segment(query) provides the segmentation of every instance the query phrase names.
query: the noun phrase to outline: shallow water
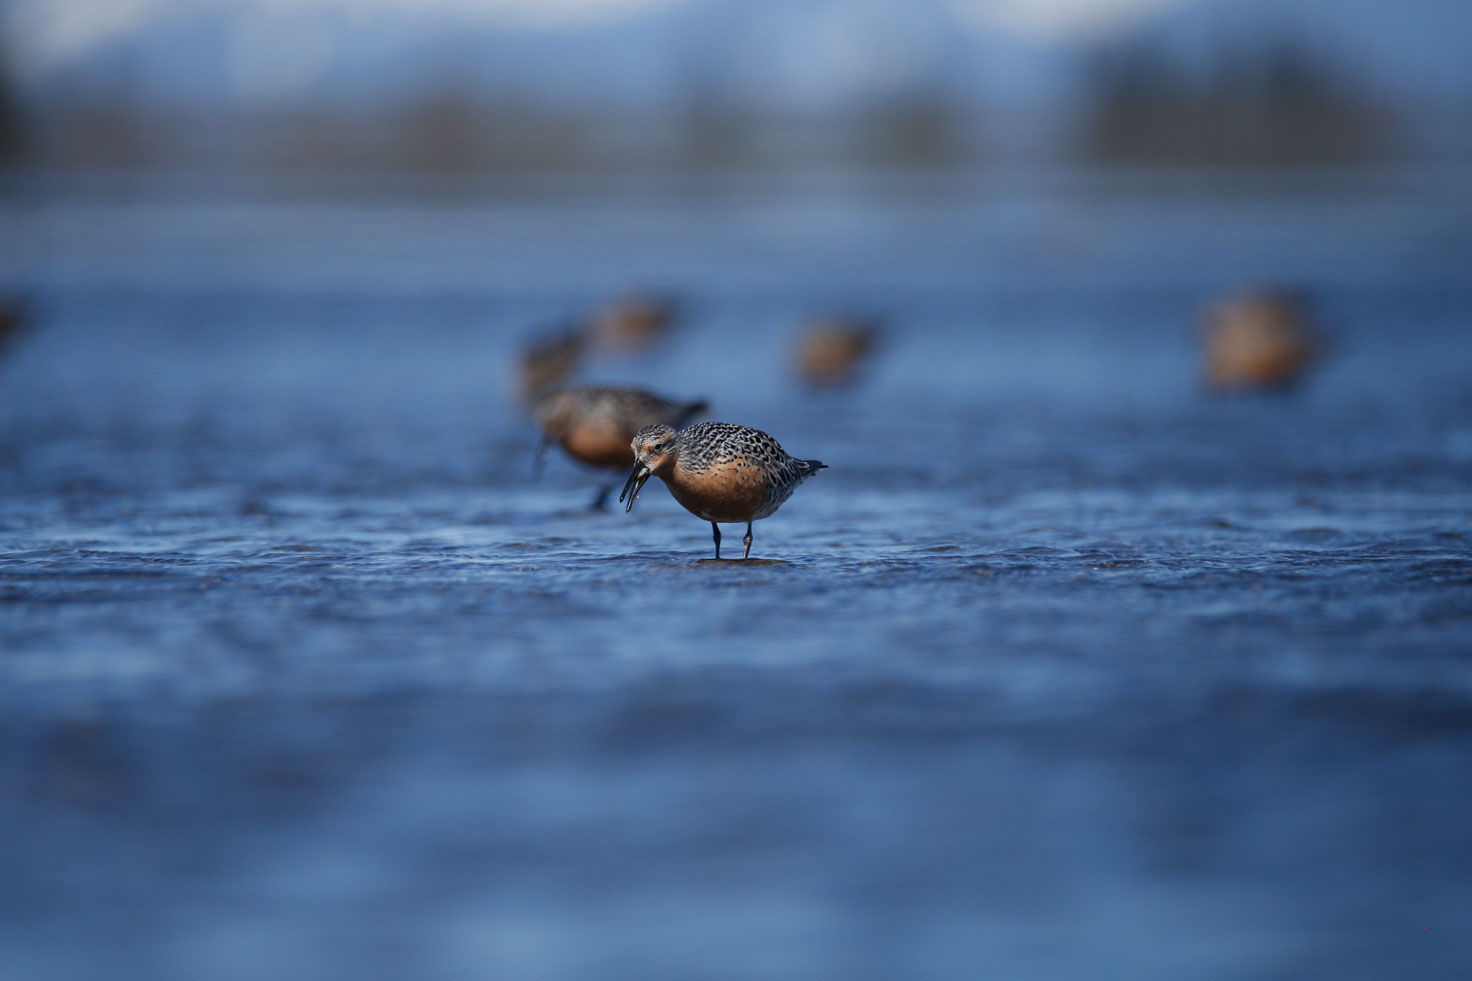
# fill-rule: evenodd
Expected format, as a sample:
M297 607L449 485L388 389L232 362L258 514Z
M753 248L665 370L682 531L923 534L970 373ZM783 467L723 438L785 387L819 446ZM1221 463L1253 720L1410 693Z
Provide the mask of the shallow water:
M1472 194L1456 173L1195 185L1082 176L934 183L800 180L740 185L386 188L337 193L13 183L1 211L0 284L36 297L40 326L0 363L0 966L5 977L1091 977L1465 977L1472 960L1472 298ZM507 358L527 332L632 286L671 288L687 299L686 329L651 358L601 361L592 375L713 400L716 417L768 429L792 452L830 464L756 531L752 562L712 562L709 530L651 480L633 513L586 511L600 479L560 459L530 480L535 432L508 400ZM1261 280L1307 286L1331 335L1332 355L1301 389L1280 397L1210 398L1197 385L1193 318L1215 291ZM786 364L795 325L832 307L882 313L891 328L870 373L852 391L813 397L795 387Z

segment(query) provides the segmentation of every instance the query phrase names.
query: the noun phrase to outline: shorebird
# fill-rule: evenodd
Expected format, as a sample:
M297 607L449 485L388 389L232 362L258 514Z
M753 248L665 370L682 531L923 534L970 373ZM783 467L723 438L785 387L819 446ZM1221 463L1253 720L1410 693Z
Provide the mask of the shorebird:
M589 331L601 349L615 352L638 353L646 351L667 334L676 322L678 313L677 304L672 298L655 294L626 296L606 303L592 315Z
M1319 355L1319 346L1305 316L1300 298L1290 291L1261 290L1229 297L1212 306L1204 315L1204 372L1206 382L1215 389L1253 388L1282 389L1292 386Z
M708 409L706 401L676 402L638 388L619 386L579 386L551 390L538 400L534 411L544 434L537 450L535 469L540 470L551 444L557 443L574 459L598 468L621 470L629 466L633 459L631 441L638 432L651 425L666 423L682 425ZM602 487L592 506L602 510L614 484L610 483Z
M630 444L636 461L618 501L628 498L626 512L631 511L641 489L650 476L660 476L676 500L691 513L711 523L717 560L720 556L721 533L717 522L746 523L743 559L749 558L752 542L752 522L773 515L803 481L827 466L819 461L792 458L772 436L753 428L720 422L702 422L679 431L664 423L641 428Z
M678 308L674 299L652 294L629 296L608 302L590 315L578 317L556 329L543 332L525 342L518 352L515 380L521 405L534 408L542 396L574 375L590 357L610 353L643 353L667 333L677 318Z
M588 349L587 333L580 327L566 327L537 337L524 345L519 353L517 380L520 399L523 405L535 407L539 399L552 388L566 380L578 370Z
M878 324L863 318L831 317L812 323L800 338L796 354L797 369L804 382L812 388L827 388L840 386L852 380L858 367L871 351L879 335Z

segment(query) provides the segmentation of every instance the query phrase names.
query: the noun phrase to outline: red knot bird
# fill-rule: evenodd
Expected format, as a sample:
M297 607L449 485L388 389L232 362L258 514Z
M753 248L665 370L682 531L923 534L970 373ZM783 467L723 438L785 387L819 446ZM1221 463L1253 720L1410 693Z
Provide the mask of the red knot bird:
M631 440L635 463L618 501L628 498L626 512L631 511L641 489L650 476L660 476L676 500L690 512L712 524L716 559L720 558L721 533L717 522L746 523L743 559L749 558L752 542L752 522L773 515L803 481L827 466L819 461L792 458L772 436L753 428L720 422L702 422L677 432L670 425L658 424L642 428Z
M638 388L619 386L579 386L551 390L538 400L535 411L544 436L537 450L536 466L539 470L552 443L558 444L574 459L598 468L624 470L634 459L630 444L636 433L654 424L683 425L708 409L706 401L676 402ZM613 484L603 486L591 507L602 509Z
M654 294L628 296L608 302L595 312L591 318L590 331L599 346L606 351L637 353L646 351L667 334L678 319L677 303L672 298Z
M517 380L521 404L535 408L540 398L555 386L561 384L576 372L584 359L588 346L587 334L581 327L568 327L538 337L526 344L519 353Z
M863 318L830 317L812 323L800 338L796 354L797 369L803 381L812 388L829 388L841 386L853 380L858 368L868 355L878 339L879 331L877 323Z
M1290 291L1261 290L1226 298L1209 309L1204 316L1204 373L1207 384L1219 390L1252 388L1285 389L1294 384L1316 358L1320 349L1305 316L1300 298Z

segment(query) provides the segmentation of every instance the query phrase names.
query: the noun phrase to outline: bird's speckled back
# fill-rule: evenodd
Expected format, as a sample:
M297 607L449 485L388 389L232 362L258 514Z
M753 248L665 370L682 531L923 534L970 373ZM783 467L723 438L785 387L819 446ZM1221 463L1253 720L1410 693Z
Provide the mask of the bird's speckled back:
M676 437L678 452L676 467L681 477L698 479L700 474L714 470L725 464L742 464L755 467L762 474L767 490L767 504L756 517L765 517L787 500L801 483L826 465L816 460L800 460L789 455L773 437L755 428L720 422L701 422L680 431Z

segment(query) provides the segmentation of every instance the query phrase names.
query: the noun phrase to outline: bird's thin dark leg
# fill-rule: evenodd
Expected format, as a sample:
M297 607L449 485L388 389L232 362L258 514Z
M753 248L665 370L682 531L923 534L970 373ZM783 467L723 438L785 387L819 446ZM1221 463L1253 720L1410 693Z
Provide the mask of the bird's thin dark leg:
M590 505L590 510L597 511L605 511L607 508L607 501L612 491L613 485L603 485Z
M715 543L715 558L720 559L720 552L721 534L718 526L715 522L711 522L712 526L714 543Z
M746 533L743 539L744 547L743 560L748 559L753 539L752 530L752 523L748 522Z
M532 476L534 479L539 477L545 465L551 443L550 439L544 436L540 441L535 452L532 469Z

